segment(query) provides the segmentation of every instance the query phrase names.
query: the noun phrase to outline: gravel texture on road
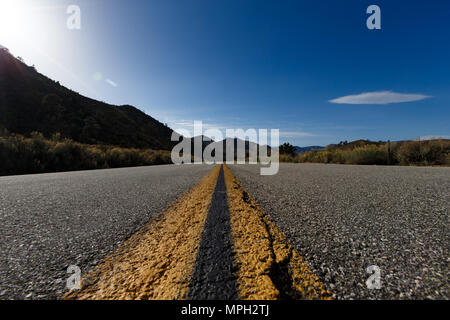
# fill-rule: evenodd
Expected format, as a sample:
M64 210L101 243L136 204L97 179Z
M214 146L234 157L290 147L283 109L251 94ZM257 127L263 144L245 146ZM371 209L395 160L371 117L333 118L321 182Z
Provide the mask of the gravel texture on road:
M111 252L214 168L206 165L187 165L181 166L166 165L158 166L100 170L3 177L0 178L0 299L57 299L66 291L67 269L69 265L78 265L84 275Z
M284 235L269 217L260 207L254 199L234 176L228 167L224 166L227 195L231 224L231 229L235 258L235 265L240 299L259 300L270 300L279 299L283 300L312 299L323 299L328 301L331 297L317 277L314 275L300 256L289 243Z
M261 176L257 165L233 165L229 167L244 186L283 232L334 297L340 299L394 298L405 299L422 299L426 298L449 299L449 246L450 168L366 166L309 164L281 164L279 174L272 176ZM368 289L366 282L371 275L365 270L372 265L379 266L381 273L381 289Z

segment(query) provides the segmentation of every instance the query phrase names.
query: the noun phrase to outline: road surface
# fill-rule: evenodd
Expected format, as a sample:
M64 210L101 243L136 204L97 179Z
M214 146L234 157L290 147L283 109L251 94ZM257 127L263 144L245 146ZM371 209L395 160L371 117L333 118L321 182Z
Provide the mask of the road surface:
M84 274L179 196L194 185L202 177L212 170L213 166L201 165L188 165L184 166L165 165L159 166L98 170L17 176L0 177L0 299L53 299L61 296L66 290L67 269L69 265L78 265Z
M365 166L310 164L281 164L279 174L272 176L261 176L257 165L234 165L229 167L266 213L271 217L315 273L336 298L346 299L350 298L419 299L428 298L449 299L450 195L450 168ZM366 281L370 276L365 269L371 265L379 266L381 273L381 289L367 289Z
M4 177L0 177L0 299L43 299L56 298L77 299L284 299L449 299L449 212L450 168L363 166L306 164L281 164L279 174L272 176L261 176L258 165L233 165L226 167L200 165L162 166ZM67 292L66 287L68 265L81 267L83 279L82 290ZM368 266L379 271L379 282L375 281L377 274L367 273Z

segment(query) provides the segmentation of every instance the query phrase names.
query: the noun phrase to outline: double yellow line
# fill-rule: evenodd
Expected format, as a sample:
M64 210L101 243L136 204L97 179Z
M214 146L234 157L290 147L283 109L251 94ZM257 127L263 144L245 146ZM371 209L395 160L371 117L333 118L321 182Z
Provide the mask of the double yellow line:
M188 294L189 287L212 198L221 168L219 165L190 190L133 236L102 262L90 273L83 277L81 290L68 292L63 298L67 299L158 299L165 300L184 299ZM330 295L285 237L234 176L229 168L223 165L231 228L238 293L240 299L329 299Z

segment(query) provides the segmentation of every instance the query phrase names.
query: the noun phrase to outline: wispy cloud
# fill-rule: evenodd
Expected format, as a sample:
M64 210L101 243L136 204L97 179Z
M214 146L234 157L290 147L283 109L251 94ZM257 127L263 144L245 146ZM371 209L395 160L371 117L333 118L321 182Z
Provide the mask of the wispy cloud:
M222 132L223 136L229 138L234 138L235 136L234 134L228 135L227 130L244 130L244 132L249 129L253 129L256 130L258 136L259 129L267 129L270 133L270 129L265 126L261 128L256 127L252 128L248 125L240 128L234 125L228 125L221 123L208 123L202 122L202 126L204 131L211 129L216 129ZM176 120L169 122L170 125L175 131L180 132L180 130L186 130L190 133L185 135L192 138L193 134L194 121L182 119L183 120ZM279 136L283 138L297 138L316 137L320 135L308 132L301 131L287 130L279 130ZM250 140L256 142L256 141Z
M450 139L450 135L429 135L425 136L421 136L420 139L422 140L426 140L441 139L439 138L444 139Z
M190 129L194 127L194 121L188 120L177 120L170 122L170 125L176 128L180 127L183 128ZM202 122L202 127L204 130L211 129L215 129L224 130L228 127L222 124L214 124Z
M186 120L182 119L184 120L179 120L169 121L168 125L175 131L181 133L179 132L183 132L183 136L184 135L188 137L193 137L194 135L194 121L190 120ZM213 129L221 131L224 135L227 127L225 125L221 124L206 123L202 121L202 126L203 134L205 134L205 131Z
M315 134L306 132L294 131L280 131L280 133L279 133L281 137L290 138L296 138L309 137L313 137L318 135Z
M382 104L399 103L417 101L425 99L431 97L426 95L420 94L410 94L398 93L390 91L379 91L377 92L367 92L359 94L340 97L329 101L329 102L339 104Z
M118 86L117 83L116 83L113 81L109 79L104 80L110 85L114 87L117 87Z

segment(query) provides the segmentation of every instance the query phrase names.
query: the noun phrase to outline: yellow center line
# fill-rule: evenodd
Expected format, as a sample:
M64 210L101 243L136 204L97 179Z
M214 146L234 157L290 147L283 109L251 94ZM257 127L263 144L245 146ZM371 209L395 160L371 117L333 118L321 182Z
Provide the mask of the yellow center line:
M228 167L224 165L224 169L232 231L232 235L235 254L235 262L237 266L237 273L240 299L260 300L277 299L331 299L331 295L326 290L324 286L312 272L275 224L263 211L232 173Z
M134 235L83 278L81 290L68 292L63 299L159 299L164 300L185 299L193 273L209 209L220 171L218 166L191 189ZM311 271L283 234L263 211L234 176L229 168L224 165L224 172L234 254L233 261L235 268L240 299L330 299L330 294L326 291L324 286Z
M63 299L109 299L113 300L124 299L152 299L169 300L185 298L193 269L206 219L219 172L221 166L217 167L172 205L120 246L113 254L109 256L90 273L83 277L81 290L68 292Z

